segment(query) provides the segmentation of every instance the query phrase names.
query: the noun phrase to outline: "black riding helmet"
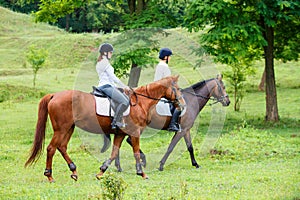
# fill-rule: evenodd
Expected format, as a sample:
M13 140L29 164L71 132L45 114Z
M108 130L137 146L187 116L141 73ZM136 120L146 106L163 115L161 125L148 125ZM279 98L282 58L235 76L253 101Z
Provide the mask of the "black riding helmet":
M113 52L113 46L111 44L107 43L104 43L100 45L99 50L100 53L109 52Z
M168 48L163 48L161 49L160 49L159 53L159 57L160 59L164 59L165 56L171 56L172 55L172 51Z

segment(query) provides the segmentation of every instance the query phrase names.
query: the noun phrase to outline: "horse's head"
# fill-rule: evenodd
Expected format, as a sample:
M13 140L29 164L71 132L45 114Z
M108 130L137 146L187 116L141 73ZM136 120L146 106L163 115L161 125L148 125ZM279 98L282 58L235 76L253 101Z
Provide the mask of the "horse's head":
M230 102L229 98L226 92L225 87L222 80L222 75L217 75L217 78L214 79L215 83L215 85L211 92L211 96L213 96L216 100L218 102L222 103L223 106L229 106Z
M174 102L176 106L180 107L181 111L186 105L186 103L184 99L180 89L178 85L178 81L179 75L175 76L171 76L164 78L165 82L164 80L165 83L164 83L167 88L167 89L164 95L162 96Z

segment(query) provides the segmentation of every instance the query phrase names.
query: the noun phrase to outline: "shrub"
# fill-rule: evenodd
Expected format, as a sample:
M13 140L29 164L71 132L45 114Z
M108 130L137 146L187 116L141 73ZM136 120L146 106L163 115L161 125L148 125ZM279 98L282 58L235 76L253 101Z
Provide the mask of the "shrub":
M123 197L126 187L127 189L127 185L126 183L121 177L117 177L115 174L107 172L102 176L100 180L101 184L102 191L103 197L104 199L119 200L123 199Z

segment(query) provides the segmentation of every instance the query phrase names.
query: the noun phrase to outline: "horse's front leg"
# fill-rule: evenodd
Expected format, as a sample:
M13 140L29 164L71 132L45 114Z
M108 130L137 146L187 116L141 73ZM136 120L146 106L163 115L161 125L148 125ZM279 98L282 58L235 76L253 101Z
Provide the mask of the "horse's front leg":
M188 151L189 151L192 164L192 166L195 166L196 168L200 168L200 167L195 159L193 146L191 141L190 130L188 130L184 136L185 141Z
M131 136L131 139L133 151L136 162L136 166L137 174L138 175L142 176L144 179L148 179L148 176L144 173L142 169L142 165L140 155L140 138L138 137Z
M96 176L97 179L101 179L100 178L104 173L107 169L113 160L118 156L120 147L121 147L121 144L125 136L125 134L116 134L114 137L113 147L112 151L111 156L109 159L104 162L100 168L100 171Z
M142 166L145 167L146 167L146 157L142 150L140 148L139 152L140 150L140 157L142 162ZM126 139L126 141L130 146L132 146L132 144L130 136Z
M115 167L117 168L118 172L122 172L122 169L120 165L120 153L119 155L120 151L119 150L115 160Z

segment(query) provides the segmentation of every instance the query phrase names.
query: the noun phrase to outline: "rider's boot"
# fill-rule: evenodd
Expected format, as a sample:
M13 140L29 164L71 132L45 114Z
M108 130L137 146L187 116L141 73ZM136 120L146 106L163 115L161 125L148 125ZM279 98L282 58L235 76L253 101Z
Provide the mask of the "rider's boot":
M114 117L111 126L112 124L112 129L116 129L117 127L121 129L126 127L126 125L123 121L123 114L126 109L127 109L126 105L122 104L119 104L116 110L115 115Z
M180 125L179 122L179 117L181 113L181 111L176 109L175 109L171 119L171 121L168 128L168 131L176 132L181 131Z

